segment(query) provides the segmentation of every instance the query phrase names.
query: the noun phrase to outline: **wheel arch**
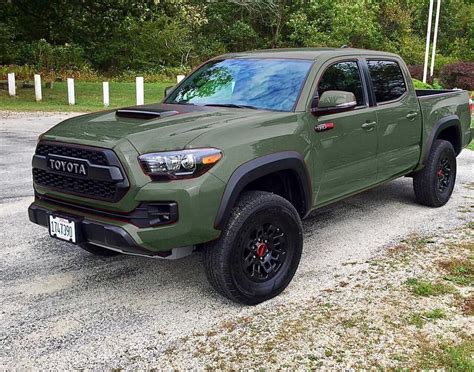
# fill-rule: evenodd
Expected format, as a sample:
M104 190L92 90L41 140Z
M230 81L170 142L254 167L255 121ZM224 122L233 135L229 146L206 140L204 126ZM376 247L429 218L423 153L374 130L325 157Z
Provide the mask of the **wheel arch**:
M233 208L242 192L250 185L271 175L277 174L280 172L291 172L288 174L295 175L294 181L298 188L298 194L301 198L301 204L297 209L301 217L307 216L311 208L312 196L311 179L305 162L301 154L295 151L284 151L263 156L249 161L241 165L234 171L226 185L219 207L217 215L214 223L215 227L222 230L227 223Z
M462 148L462 138L461 123L457 115L449 115L437 121L433 127L426 143L425 148L422 159L422 164L425 165L429 155L432 147L435 140L440 139L446 140L450 142L453 146L457 155L461 152Z

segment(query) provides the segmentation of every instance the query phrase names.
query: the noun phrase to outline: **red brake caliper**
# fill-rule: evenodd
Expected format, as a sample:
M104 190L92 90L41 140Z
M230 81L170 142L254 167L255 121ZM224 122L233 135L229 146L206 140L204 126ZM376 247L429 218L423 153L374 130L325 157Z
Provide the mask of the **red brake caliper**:
M267 249L267 244L263 243L260 243L257 247L256 251L256 255L259 257L263 257L267 252L268 248Z

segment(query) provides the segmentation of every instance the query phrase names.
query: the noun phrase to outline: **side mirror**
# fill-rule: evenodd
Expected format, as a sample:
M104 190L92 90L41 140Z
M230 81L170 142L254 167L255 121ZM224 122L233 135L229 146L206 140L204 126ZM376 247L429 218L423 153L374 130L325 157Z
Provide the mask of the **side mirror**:
M164 93L164 97L166 97L171 93L174 88L174 86L169 86L165 88Z
M312 102L311 111L314 115L318 116L330 114L347 111L354 109L357 105L355 96L352 92L331 90L333 91L325 91L319 98L315 97Z

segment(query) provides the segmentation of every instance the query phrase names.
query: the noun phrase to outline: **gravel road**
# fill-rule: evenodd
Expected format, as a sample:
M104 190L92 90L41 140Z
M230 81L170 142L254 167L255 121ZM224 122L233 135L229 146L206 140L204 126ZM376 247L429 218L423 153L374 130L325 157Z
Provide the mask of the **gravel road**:
M337 284L339 274L348 275L357 269L356 263L363 263L381 253L390 243L412 233L430 233L453 228L465 223L473 215L462 210L474 196L474 152L465 149L458 159L458 179L452 200L443 208L433 209L415 205L411 179L406 178L394 181L317 211L304 222L305 231L304 252L298 272L287 290L277 298L252 308L233 304L214 293L205 279L201 256L197 254L178 261L166 261L127 256L99 259L71 245L49 238L46 230L28 222L27 208L33 197L30 163L38 135L60 121L74 114L0 113L0 192L1 290L0 367L77 368L106 368L163 367L163 353L175 347L182 337L205 331L226 320L272 309L281 304L306 300ZM137 356L147 355L146 362L137 362Z

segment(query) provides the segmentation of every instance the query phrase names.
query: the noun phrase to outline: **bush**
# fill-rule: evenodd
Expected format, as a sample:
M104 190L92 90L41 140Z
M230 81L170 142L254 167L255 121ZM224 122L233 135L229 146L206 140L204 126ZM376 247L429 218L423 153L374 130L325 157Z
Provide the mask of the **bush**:
M410 65L409 64L408 69L412 78L417 80L421 81L423 77L423 65Z
M420 83L422 83L423 75L423 65L409 65L408 68L412 79L420 81ZM430 76L430 72L428 67L427 76L427 83L424 84L434 84L434 78Z
M15 61L17 55L17 51L13 41L15 33L13 29L4 22L0 22L0 64L4 64L11 63Z
M190 72L190 68L186 67L159 67L152 69L148 69L140 71L132 70L127 70L117 75L110 77L109 81L126 82L134 82L137 76L143 76L146 82L153 82L172 81L176 81L176 76L182 74L186 74Z
M458 88L468 90L474 90L474 62L461 62L447 65L442 69L441 74L441 81L443 85L447 88Z
M423 83L423 82L417 79L413 79L413 82L416 89L433 89L433 86L427 83Z
M72 78L83 81L102 81L103 77L89 67L85 66L81 68L69 69L62 69L58 71L52 70L45 68L40 68L30 65L0 65L0 80L6 80L8 73L15 73L15 78L20 81L32 81L34 77L34 74L40 74L43 81L53 81L57 79L65 80L68 78Z
M18 64L29 64L33 63L37 70L47 70L58 72L64 70L79 70L88 66L83 48L74 44L52 45L42 38L41 40L28 43L18 43Z
M53 71L45 69L40 69L30 65L0 65L0 80L6 80L8 73L14 72L17 81L32 81L34 74L40 74L43 81L52 81L59 79L64 81L68 78L73 78L79 81L86 82L115 81L113 82L135 82L136 76L143 76L146 82L160 82L167 81L172 82L176 81L176 76L182 74L187 74L191 71L189 67L158 67L153 69L141 70L126 70L119 74L110 75L106 74L101 74L87 66L77 69L63 69L59 71Z
M36 72L34 67L29 65L24 65L20 66L14 65L0 65L0 80L7 80L7 77L8 73L15 73L15 78L18 80L33 80L33 76Z
M431 84L427 83L423 83L423 82L417 79L413 79L413 82L416 89L443 89L443 86L439 84L438 80L435 79Z

